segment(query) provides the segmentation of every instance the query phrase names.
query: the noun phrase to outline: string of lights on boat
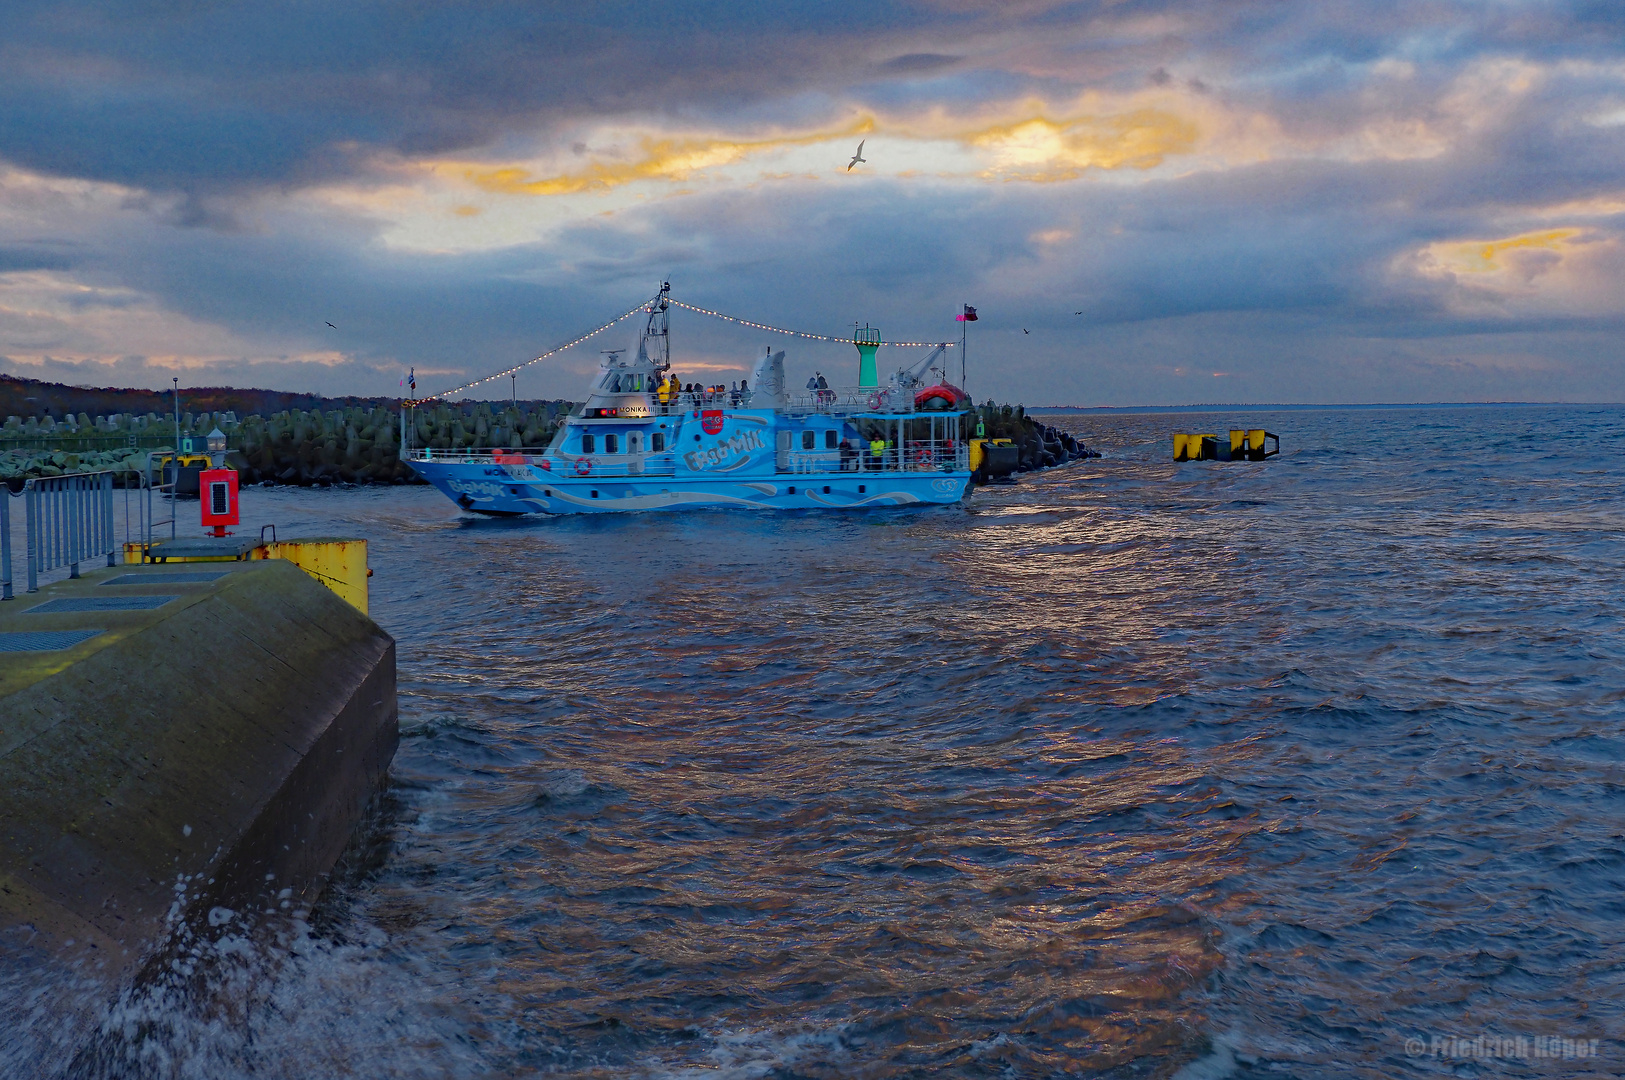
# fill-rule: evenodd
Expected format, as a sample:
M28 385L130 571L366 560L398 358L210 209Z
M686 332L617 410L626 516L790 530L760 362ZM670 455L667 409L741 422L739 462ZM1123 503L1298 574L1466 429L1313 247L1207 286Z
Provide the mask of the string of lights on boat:
M735 317L713 310L691 305L676 299L668 297L668 302L673 306L733 323L753 328L806 339L827 342L852 343L853 338L816 334L786 329L750 320ZM954 347L952 342L926 342L904 341L902 342L882 342L879 344L903 347Z
M578 345L636 315L651 312L662 297L657 295L598 327L523 363L420 399L406 399L402 404L412 407L451 396L495 380L516 375L520 371ZM689 304L667 295L663 297L669 305L743 326L809 340L851 344L852 338L809 333L787 329L751 320L731 316L721 312ZM879 343L897 347L956 347L953 342L896 341Z

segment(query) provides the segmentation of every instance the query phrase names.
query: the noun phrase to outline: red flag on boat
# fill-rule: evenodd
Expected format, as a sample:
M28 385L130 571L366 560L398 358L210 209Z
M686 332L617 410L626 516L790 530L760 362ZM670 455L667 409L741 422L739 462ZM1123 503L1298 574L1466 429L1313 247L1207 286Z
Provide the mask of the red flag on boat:
M975 308L969 305L964 305L962 314L956 317L956 321L965 322L978 321L978 317Z

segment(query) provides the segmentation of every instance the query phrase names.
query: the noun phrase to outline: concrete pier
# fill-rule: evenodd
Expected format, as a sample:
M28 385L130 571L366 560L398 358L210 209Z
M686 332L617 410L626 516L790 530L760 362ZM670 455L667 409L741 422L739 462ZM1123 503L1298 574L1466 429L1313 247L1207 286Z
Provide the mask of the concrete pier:
M86 1012L136 981L145 965L161 957L178 924L220 908L257 911L312 900L383 778L398 741L394 641L370 619L289 561L266 561L107 567L0 605L0 984L38 984L59 976L76 991L57 1011ZM29 1022L2 1003L0 1022Z

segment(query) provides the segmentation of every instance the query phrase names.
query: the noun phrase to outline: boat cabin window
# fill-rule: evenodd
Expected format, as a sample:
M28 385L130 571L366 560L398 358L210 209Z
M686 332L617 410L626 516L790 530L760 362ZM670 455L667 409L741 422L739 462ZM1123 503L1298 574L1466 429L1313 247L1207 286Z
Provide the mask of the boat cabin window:
M654 432L651 437L651 450L656 453L665 451L665 435L661 432Z
M596 448L596 442L594 434L590 433L583 433L581 437L581 452L584 454L590 454L595 452Z
M642 449L642 438L641 433L634 432L628 434L628 453L633 454L641 453Z
M826 430L824 445L826 449L834 449L838 448L838 433L834 430Z
M619 452L619 438L617 434L613 433L606 433L604 437L605 451L606 454L615 454Z
M807 450L815 449L815 433L809 430L802 433L802 449Z

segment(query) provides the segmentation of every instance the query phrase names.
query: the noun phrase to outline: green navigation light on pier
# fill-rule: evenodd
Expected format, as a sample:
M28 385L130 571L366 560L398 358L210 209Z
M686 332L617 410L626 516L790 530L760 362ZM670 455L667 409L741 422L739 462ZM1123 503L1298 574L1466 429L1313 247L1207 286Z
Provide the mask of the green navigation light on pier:
M876 354L881 342L880 331L866 325L855 331L853 341L860 355L859 387L878 387Z

